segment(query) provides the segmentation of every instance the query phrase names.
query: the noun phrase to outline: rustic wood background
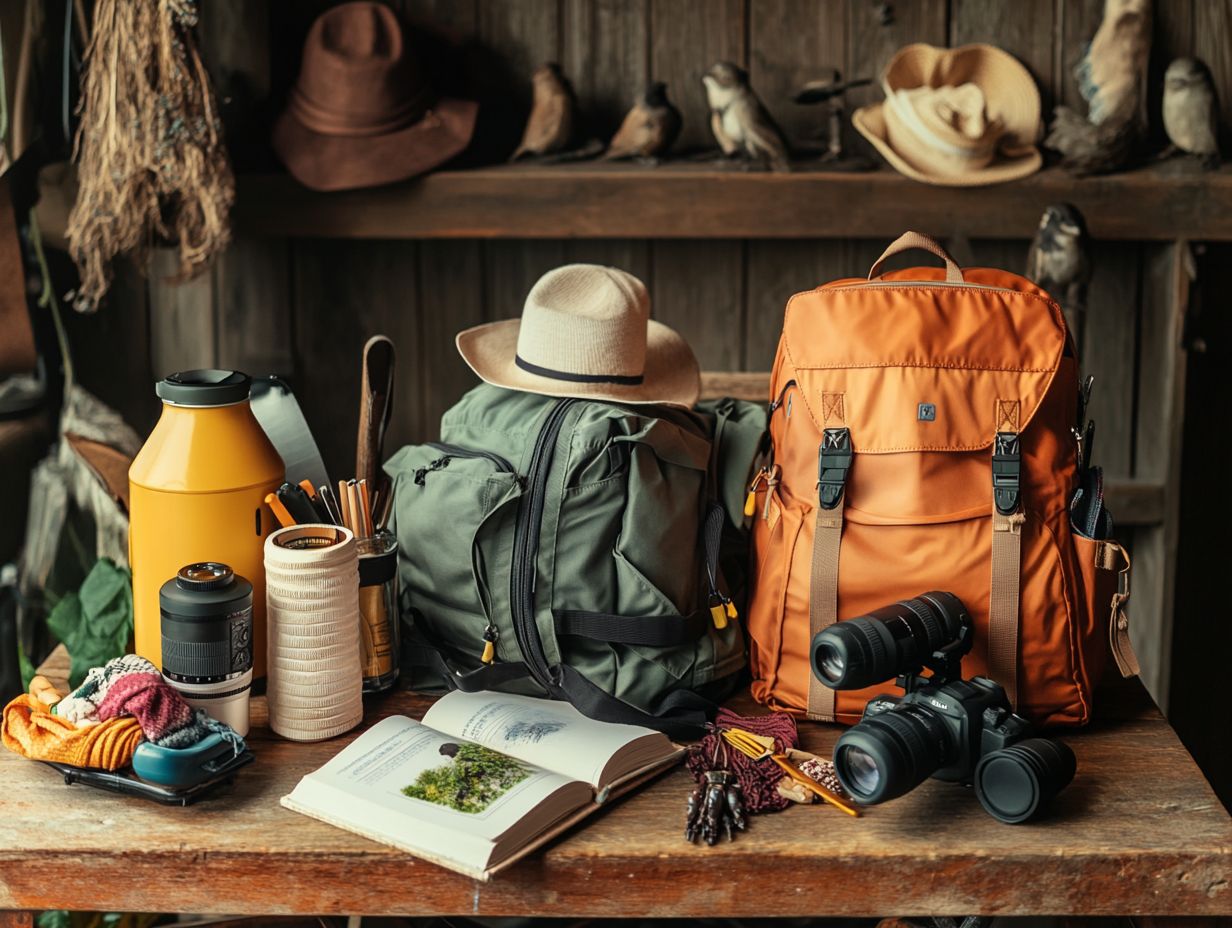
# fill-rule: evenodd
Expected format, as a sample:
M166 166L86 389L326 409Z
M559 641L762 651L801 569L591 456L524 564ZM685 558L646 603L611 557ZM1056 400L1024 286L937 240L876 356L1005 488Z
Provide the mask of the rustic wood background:
M684 333L708 370L765 370L770 366L788 296L836 277L863 274L886 242L837 238L781 241L697 240L378 241L254 237L238 230L234 245L208 276L180 286L166 280L171 264L159 257L148 279L122 271L110 305L96 316L69 322L84 383L124 411L138 429L148 429L157 413L152 380L176 369L214 365L284 375L297 389L331 472L340 474L352 467L361 344L374 332L388 333L399 346L399 385L387 448L432 436L441 412L476 381L452 350L453 334L470 325L517 315L527 290L542 272L565 261L594 261L625 267L648 281L656 317ZM799 83L837 67L848 77L875 76L898 47L917 40L943 45L990 41L1019 56L1039 82L1046 115L1055 102L1079 103L1072 69L1103 14L1101 0L441 0L396 0L406 18L446 30L467 48L465 79L487 115L494 152L513 145L529 101L529 72L541 61L558 60L573 82L594 135L606 138L647 81L661 78L686 119L680 149L709 145L700 75L717 58L744 64L763 100L792 137L813 136L824 122L822 111L789 102ZM1084 369L1097 377L1092 412L1100 427L1094 456L1110 477L1175 482L1161 438L1169 414L1164 391L1172 343L1170 296L1175 256L1171 244L1097 243L1089 310L1080 327ZM201 39L222 98L238 171L248 173L278 170L266 143L268 127L296 73L307 24L330 3L319 0L204 0ZM1152 57L1153 86L1172 57L1194 53L1212 66L1226 121L1232 125L1232 3L1227 0L1159 0ZM962 215L938 215L932 232L945 237L961 262L1022 269L1027 240L967 240ZM850 94L853 106L880 96L872 86ZM840 229L844 216L818 217ZM1144 658L1167 664L1166 652ZM1144 573L1166 573L1148 561Z

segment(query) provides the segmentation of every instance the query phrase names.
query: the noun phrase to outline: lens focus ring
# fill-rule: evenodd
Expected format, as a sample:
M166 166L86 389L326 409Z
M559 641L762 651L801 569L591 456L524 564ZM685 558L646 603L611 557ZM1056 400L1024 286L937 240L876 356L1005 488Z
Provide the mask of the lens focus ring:
M162 641L162 664L164 669L173 674L196 677L223 677L233 672L232 651L230 640L220 640L204 642L177 640L164 637Z

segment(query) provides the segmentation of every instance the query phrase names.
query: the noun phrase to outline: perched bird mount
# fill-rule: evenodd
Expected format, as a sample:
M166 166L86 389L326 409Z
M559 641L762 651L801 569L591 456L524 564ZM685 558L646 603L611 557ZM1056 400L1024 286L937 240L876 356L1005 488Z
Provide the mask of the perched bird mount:
M783 133L753 90L746 70L730 62L720 61L713 65L702 77L710 113L711 130L723 154L729 158L742 158L748 164L760 163L780 172L790 171L789 146Z
M1068 203L1056 203L1048 206L1043 212L1034 238L1028 252L1025 276L1047 291L1061 304L1077 348L1081 351L1080 338L1087 299L1087 290L1093 271L1090 253L1090 240L1084 216L1076 207Z
M845 95L848 90L872 84L872 78L862 78L844 81L838 69L833 69L828 77L804 83L793 99L796 104L807 105L828 104L828 120L824 133L826 148L820 159L834 169L859 170L870 170L875 166L871 160L858 156L849 156L844 152L842 134L845 111Z
M666 83L656 81L651 84L628 112L603 155L603 160L635 159L649 163L657 163L671 148L680 134L682 123L681 113L667 98Z
M1212 169L1218 166L1220 159L1218 140L1218 111L1217 98L1211 73L1205 62L1192 58L1179 58L1171 62L1164 75L1162 110L1163 123L1169 144L1160 157L1166 157L1179 153L1198 157L1205 168Z
M515 161L529 157L542 158L563 153L573 139L577 115L576 97L571 84L555 62L548 62L537 67L532 75L533 98L531 111L524 129L521 142L508 160Z
M1080 175L1106 173L1121 168L1127 163L1146 128L1146 83L1153 17L1151 0L1106 0L1103 20L1074 73L1088 108L1086 117L1065 106L1056 106L1053 123L1043 145L1061 154L1061 165Z

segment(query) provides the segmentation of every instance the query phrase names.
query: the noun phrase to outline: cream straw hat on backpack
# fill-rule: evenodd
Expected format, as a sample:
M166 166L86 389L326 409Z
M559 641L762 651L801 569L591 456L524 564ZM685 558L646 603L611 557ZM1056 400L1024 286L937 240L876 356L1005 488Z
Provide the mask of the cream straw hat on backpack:
M586 264L570 264L549 271L540 278L527 297L521 318L485 324L459 333L455 342L463 358L481 379L496 386L543 395L577 397L632 404L664 404L690 408L697 402L700 390L699 366L687 342L670 327L649 319L650 300L644 283L620 269Z

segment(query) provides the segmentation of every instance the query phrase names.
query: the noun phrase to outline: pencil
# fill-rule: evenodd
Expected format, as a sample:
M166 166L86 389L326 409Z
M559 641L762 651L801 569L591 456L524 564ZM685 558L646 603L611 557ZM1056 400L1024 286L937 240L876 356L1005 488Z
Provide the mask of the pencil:
M359 493L356 483L353 480L348 482L347 488L348 496L348 505L351 513L352 527L352 531L356 534L357 538L363 536L362 514Z
M352 520L347 484L345 480L339 480L338 485L338 500L343 526L353 531Z
M370 537L373 533L373 529L371 517L371 503L368 486L366 479L361 479L358 483L362 513L362 527L366 537Z

